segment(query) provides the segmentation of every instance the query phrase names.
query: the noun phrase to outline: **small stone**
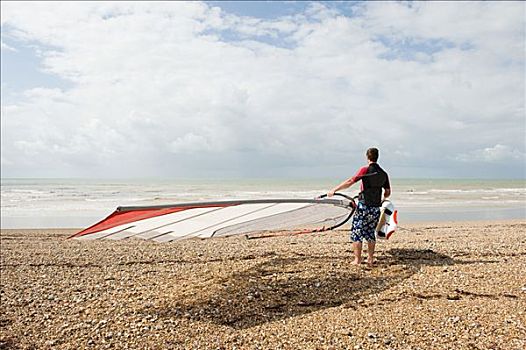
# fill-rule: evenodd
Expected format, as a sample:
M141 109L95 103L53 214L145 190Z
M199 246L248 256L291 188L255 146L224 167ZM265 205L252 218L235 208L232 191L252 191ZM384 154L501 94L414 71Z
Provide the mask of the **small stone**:
M457 316L449 318L449 321L453 323L455 323L459 322L460 318L459 316Z

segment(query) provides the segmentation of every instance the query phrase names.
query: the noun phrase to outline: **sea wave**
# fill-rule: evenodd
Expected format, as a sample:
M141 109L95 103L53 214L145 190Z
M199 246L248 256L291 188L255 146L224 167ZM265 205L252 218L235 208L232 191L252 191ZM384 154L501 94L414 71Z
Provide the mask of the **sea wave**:
M228 200L274 198L314 198L326 192L334 183L327 181L301 181L281 180L249 181L186 181L118 181L54 180L6 181L2 180L1 195L2 217L65 216L74 214L78 216L94 216L113 211L117 206L159 204L216 200ZM393 189L392 200L401 208L451 208L474 207L486 208L507 206L517 208L526 207L526 186L521 186L522 182L485 181L474 183L463 181L430 182L422 181L393 181ZM356 186L351 189L343 192L351 196L357 196L360 187Z

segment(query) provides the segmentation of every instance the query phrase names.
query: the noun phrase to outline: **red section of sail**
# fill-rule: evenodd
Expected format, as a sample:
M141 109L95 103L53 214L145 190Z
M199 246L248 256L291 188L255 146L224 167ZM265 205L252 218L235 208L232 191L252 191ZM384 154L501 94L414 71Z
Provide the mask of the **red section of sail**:
M121 211L117 210L106 218L99 222L69 237L72 238L94 233L109 229L121 225L159 216L196 208L217 207L224 207L231 206L228 204L226 205L200 206L181 207L157 209L157 208L126 211Z

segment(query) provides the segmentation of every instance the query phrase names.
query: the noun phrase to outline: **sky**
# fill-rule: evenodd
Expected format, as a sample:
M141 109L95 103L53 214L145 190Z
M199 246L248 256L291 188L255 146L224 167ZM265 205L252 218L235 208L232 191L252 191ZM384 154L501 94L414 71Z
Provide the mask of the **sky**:
M306 178L351 177L364 162L367 147L380 148L380 163L392 176L400 178L526 178L525 51L526 8L523 2L76 2L1 2L1 177L116 178L156 177L215 178Z

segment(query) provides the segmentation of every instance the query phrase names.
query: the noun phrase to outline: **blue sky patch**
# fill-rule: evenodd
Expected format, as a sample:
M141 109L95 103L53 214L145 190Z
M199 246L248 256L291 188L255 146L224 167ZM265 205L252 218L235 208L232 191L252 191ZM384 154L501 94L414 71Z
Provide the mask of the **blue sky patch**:
M418 54L424 54L430 56L444 50L453 48L457 45L449 41L442 39L431 39L425 40L415 37L404 38L403 40L394 39L390 37L382 36L376 38L376 41L381 43L389 50L379 57L388 60L394 60L411 61L416 59Z
M288 40L288 36L280 35L276 31L276 35L272 35L268 33L261 35L254 35L243 33L235 30L229 29L219 31L215 30L207 30L203 32L203 35L213 35L219 37L220 40L224 42L233 43L247 41L255 41L275 47L287 49L292 49L296 47L296 43Z
M39 56L39 51L47 51L55 48L45 47L40 44L18 40L11 38L3 34L8 31L2 27L2 42L15 50L2 49L1 54L1 65L2 87L3 92L9 91L9 95L1 95L9 100L10 97L21 93L28 89L40 87L66 89L72 86L72 84L54 74L46 72L42 65L42 57Z
M208 5L221 8L224 12L240 16L246 16L264 19L275 19L280 17L297 15L299 13L303 13L311 6L315 3L320 4L331 10L335 10L346 16L352 16L354 8L364 3L360 1L320 1L316 2L308 1L205 1Z
M246 16L265 19L272 19L280 17L294 15L305 10L311 3L309 2L287 2L265 1L207 1L206 3L211 6L220 8L225 12L240 16Z

